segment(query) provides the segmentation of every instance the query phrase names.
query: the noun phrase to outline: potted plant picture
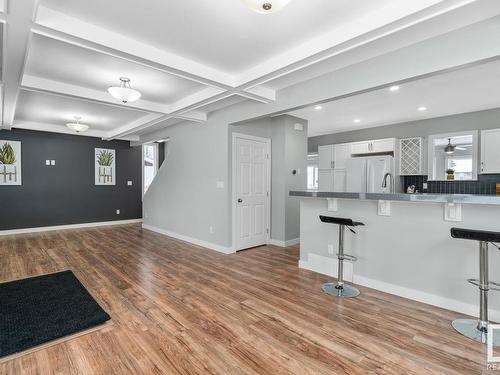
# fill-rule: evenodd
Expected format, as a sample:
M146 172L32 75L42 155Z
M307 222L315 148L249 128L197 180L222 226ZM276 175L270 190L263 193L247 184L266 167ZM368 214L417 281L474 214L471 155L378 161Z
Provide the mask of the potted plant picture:
M20 156L20 142L10 141L0 141L0 185L21 185Z
M96 149L95 157L96 163L96 185L115 185L115 150L101 149Z
M448 169L446 170L447 176L447 180L454 180L455 178L454 174L454 170L452 169Z

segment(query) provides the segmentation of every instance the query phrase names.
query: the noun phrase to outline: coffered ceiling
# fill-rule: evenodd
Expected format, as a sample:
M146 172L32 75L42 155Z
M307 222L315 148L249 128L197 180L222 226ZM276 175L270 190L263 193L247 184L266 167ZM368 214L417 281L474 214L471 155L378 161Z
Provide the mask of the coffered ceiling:
M204 1L145 0L139 3L132 0L0 0L0 21L7 32L0 31L4 42L2 52L2 129L14 127L61 132L69 132L65 125L78 115L91 129L84 134L110 139L116 138L138 140L139 136L183 121L204 122L211 112L246 101L268 104L276 101L281 89L326 72L370 57L403 44L403 38L388 40L404 30L475 2L475 0L293 0L279 13L264 15L253 12L239 0ZM143 94L140 100L125 104L114 99L106 91L109 86L118 84L120 77L130 77L132 86ZM368 48L384 38L386 44L377 50Z

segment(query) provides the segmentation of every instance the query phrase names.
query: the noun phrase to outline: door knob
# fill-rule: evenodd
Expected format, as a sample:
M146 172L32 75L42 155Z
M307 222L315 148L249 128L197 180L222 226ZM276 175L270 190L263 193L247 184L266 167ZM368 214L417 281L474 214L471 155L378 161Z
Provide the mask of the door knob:
M240 197L237 201L238 203L242 203L243 201Z

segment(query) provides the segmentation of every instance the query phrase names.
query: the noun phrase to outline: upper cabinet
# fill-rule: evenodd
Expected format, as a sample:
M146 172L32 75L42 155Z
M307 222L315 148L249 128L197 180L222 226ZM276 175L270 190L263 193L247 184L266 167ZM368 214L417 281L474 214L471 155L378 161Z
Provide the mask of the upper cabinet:
M424 154L425 156L424 142L423 138L419 137L414 137L412 138L400 139L400 164L400 175L421 175L426 174L424 163Z
M500 173L500 129L495 129L491 130L485 130L481 132L481 164L480 173L485 174Z
M376 153L389 153L395 151L395 138L390 138L388 139L383 139L370 141L356 142L350 144L350 153L353 155L369 154Z
M346 162L350 157L350 149L349 144L336 144L333 151L334 153L334 169L345 169L346 167Z

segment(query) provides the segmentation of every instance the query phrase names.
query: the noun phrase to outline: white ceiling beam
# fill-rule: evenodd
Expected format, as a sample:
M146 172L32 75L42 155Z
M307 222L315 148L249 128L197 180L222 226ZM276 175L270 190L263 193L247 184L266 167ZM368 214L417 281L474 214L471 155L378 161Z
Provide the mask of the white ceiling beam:
M206 112L196 111L190 111L180 114L176 114L175 117L176 118L189 121L201 123L207 121L207 117L208 117Z
M122 103L111 97L107 91L96 90L52 80L42 78L25 74L21 83L21 87L26 90L49 93L59 95L68 96L81 99L88 101L101 103L123 108L126 109L132 109L158 113L169 113L170 111L169 105L164 105L159 103L147 101L142 99L132 103Z
M208 66L124 36L119 33L91 24L40 5L37 14L36 23L33 27L34 32L70 43L90 48L118 57L148 65L188 79L209 85L217 85L233 86L234 77L226 73ZM92 47L88 42L94 43Z
M14 121L15 111L19 93L19 88L24 70L30 38L30 27L38 5L38 0L24 0L22 1L12 1L9 5L8 21L5 25L4 33L6 36L4 54L4 61L2 74L4 85L4 92L2 118L2 129L10 129Z
M235 94L245 98L257 101L263 103L270 103L276 101L276 90L261 85L260 86L256 86L249 88L244 89L240 88L232 90Z

